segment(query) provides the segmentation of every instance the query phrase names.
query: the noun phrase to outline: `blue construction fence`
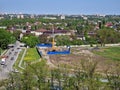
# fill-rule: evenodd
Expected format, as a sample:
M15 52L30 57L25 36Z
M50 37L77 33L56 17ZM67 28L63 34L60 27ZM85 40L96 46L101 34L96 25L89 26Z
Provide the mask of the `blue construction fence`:
M59 51L48 51L47 54L50 55L63 54L70 54L70 46L67 46L67 50ZM35 46L40 47L48 47L48 48L52 47L52 44L45 44L41 43L43 44L38 44ZM40 55L41 54L43 53L39 51Z
M40 43L42 44L38 44L35 46L40 47L52 47L52 44Z

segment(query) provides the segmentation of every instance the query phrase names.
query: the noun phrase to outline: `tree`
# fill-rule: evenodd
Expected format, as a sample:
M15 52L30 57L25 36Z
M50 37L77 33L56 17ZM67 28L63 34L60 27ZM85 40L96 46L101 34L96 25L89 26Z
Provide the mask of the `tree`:
M39 36L40 43L47 43L48 42L47 39L48 41L47 35L42 34L42 35Z
M56 39L56 44L59 45L70 45L70 37L66 35L61 35L63 36L56 36L55 41Z
M22 87L23 83L21 81L21 75L22 77L21 73L18 73L10 72L8 76L8 79L2 80L2 82L0 82L0 87L4 87L5 89L6 90L25 90L22 88L23 86Z
M54 85L53 81L57 81L58 83L59 88L61 88L61 84L62 74L60 69L58 65L58 68L56 69L51 70L51 83L52 81L51 86L54 87Z
M120 90L120 72L119 67L120 69L120 64L117 60L114 64L114 67L109 67L109 68L105 70L105 72L108 82L107 84L109 85L107 86L111 88L111 90ZM110 66L111 66L111 65L110 64Z
M14 36L18 41L20 38L21 31L17 30L16 29L13 33Z
M93 44L97 44L97 42L96 37L86 37L86 41L89 45L90 43L91 48L93 45Z
M3 49L7 48L8 44L16 42L15 41L15 37L9 32L3 29L0 29L0 47Z
M27 43L25 44L31 47L35 47L35 45L39 43L39 41L38 37L31 35L27 35L29 36L24 36L21 41L25 43Z
M48 68L46 64L46 61L42 60L41 62L33 64L28 64L29 70L30 71L32 72L33 76L33 77L37 77L35 79L35 87L36 87L40 90L48 90L49 83L45 81L47 80L46 79L48 75Z
M76 27L77 33L78 34L83 34L84 32L84 27L80 25Z
M120 33L118 33L112 29L108 28L103 28L105 29L101 29L97 31L97 37L100 44L101 42L101 46L103 46L107 43L115 43L119 42L119 37Z
M82 60L80 65L78 69L76 69L75 73L77 86L79 89L77 90L79 90L81 86L82 89L95 90L96 90L100 88L101 86L100 78L98 76L95 72L97 65L97 61L91 60L91 58L87 59L89 60Z

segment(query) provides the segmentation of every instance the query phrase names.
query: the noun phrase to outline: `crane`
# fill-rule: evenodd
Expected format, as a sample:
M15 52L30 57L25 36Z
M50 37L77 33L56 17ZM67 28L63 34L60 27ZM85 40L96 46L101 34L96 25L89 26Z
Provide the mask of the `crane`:
M51 28L53 28L52 31L52 48L51 46L50 51L55 51L59 50L58 47L55 46L55 38L54 31L54 27Z

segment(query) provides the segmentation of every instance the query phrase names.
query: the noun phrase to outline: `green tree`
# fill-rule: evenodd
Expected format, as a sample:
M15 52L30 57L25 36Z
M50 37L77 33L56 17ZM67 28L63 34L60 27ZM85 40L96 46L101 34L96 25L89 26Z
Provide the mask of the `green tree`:
M30 70L28 71L31 71L33 75L33 77L37 77L35 79L35 87L36 87L40 90L48 90L49 84L50 83L46 82L46 79L48 75L48 66L46 65L46 61L42 60L41 62L33 64L29 64L29 68Z
M81 25L80 25L76 27L77 33L78 34L83 34L84 32L84 27Z
M58 68L53 70L51 70L51 79L52 77L51 81L52 83L51 83L53 87L53 82L53 81L57 81L58 82L58 86L61 87L61 85L62 73L58 65Z
M120 64L117 60L114 64L116 65L114 67L110 67L106 70L105 71L106 76L108 81L107 85L110 89L111 87L111 90L119 90L120 88L120 72L119 67L120 69Z
M25 43L27 43L25 44L31 47L35 47L35 45L39 43L39 41L38 37L31 35L27 35L29 36L24 36L21 41Z
M107 43L115 43L119 42L119 37L120 33L118 33L112 29L108 28L103 28L105 29L101 29L97 31L97 37L100 44L101 42L101 46L103 46Z
M16 42L15 41L15 37L9 32L3 29L0 29L0 47L3 49L7 48L8 44Z
M63 35L61 36L56 36L55 40L57 45L70 45L70 37L66 35L67 36Z
M47 43L48 41L47 35L43 35L45 34L39 36L40 43Z
M18 41L20 38L21 31L17 30L16 29L13 33L14 36Z

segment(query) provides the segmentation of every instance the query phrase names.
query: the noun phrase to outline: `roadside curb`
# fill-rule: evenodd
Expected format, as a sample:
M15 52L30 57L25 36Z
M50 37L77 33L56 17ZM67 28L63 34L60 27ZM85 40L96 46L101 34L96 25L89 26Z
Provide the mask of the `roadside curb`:
M21 65L23 61L23 59L26 53L27 49L25 47L25 50L20 61L18 65L19 68L24 69Z

